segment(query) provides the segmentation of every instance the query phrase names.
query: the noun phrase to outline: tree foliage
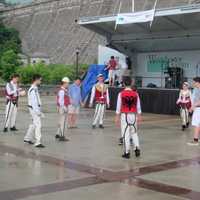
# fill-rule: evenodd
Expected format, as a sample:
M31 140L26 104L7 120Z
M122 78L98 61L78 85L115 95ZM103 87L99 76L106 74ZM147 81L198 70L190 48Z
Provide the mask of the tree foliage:
M40 63L38 64L30 65L18 68L17 73L19 73L21 78L21 82L24 84L30 84L31 80L33 75L37 73L41 74L43 79L43 83L48 84L59 84L61 81L63 77L69 77L71 81L75 79L76 75L75 70L75 66L73 65L55 64L45 65L44 63ZM79 69L80 75L87 71L88 65L84 64L83 64L79 66Z
M3 80L6 81L9 79L12 74L16 72L17 67L19 67L21 63L20 63L18 55L21 51L21 41L19 37L19 33L15 29L7 27L2 23L4 22L0 22L0 75Z

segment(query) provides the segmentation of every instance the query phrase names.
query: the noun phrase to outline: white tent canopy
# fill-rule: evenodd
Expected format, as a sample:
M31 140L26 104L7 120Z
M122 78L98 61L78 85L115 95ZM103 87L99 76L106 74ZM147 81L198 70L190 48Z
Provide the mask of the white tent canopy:
M118 25L116 29L116 21L117 15L111 16L103 16L80 18L79 24L89 29L106 37L108 42L108 45L119 50L124 53L128 55L132 55L134 53L155 52L162 51L177 51L196 50L200 50L200 4L184 6L164 9L159 9L155 11L155 15L154 20L151 27L149 22Z

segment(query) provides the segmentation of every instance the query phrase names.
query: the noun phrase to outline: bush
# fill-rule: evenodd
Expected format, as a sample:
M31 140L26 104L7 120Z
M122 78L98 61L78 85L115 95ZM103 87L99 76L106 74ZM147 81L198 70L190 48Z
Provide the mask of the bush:
M5 51L2 55L0 63L0 66L1 78L2 76L3 80L8 81L13 73L15 73L17 69L20 65L21 63L19 62L19 58L17 54L12 50L7 50L9 51Z
M74 65L54 64L46 65L42 63L38 64L21 67L17 70L17 73L19 73L21 77L21 82L24 84L30 84L33 74L38 73L42 76L44 85L45 84L59 84L61 81L63 77L67 76L72 81L75 79L76 75L76 69ZM80 74L79 75L83 74L88 69L88 65L84 64L82 65L80 65L80 69L79 70Z
M21 78L21 82L24 84L30 84L33 76L35 74L40 74L42 76L43 82L43 83L47 84L50 83L50 70L47 65L40 63L39 64L31 65L29 65L25 67L20 67L17 71L17 72L20 76Z

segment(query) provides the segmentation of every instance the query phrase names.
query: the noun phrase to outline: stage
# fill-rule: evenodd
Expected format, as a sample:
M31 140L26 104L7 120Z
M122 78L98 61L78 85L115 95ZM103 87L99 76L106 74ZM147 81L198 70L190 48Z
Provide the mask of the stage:
M163 114L167 114L172 115L177 114L179 113L179 109L177 105L176 104L177 99L178 99L179 91L178 89L174 89L154 88L138 88L138 91L140 96L142 108L142 111L146 113ZM117 97L118 93L123 89L121 88L111 87L113 88L109 88L110 99L111 105L111 110L115 110L116 109Z

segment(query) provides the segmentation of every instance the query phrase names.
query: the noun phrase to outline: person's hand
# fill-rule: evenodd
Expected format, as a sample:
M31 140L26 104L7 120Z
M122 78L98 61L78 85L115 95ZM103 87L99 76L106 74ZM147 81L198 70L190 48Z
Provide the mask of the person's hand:
M142 117L141 114L137 114L137 122L139 125L142 121Z
M115 121L116 126L119 127L120 127L120 115L118 114L116 114Z

